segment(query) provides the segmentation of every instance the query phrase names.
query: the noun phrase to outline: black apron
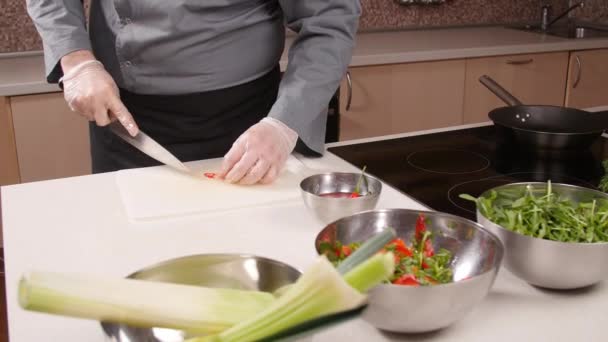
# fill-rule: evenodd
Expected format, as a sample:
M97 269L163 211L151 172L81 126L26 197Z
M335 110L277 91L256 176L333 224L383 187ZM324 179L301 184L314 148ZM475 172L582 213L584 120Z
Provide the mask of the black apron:
M132 114L140 129L157 141L182 161L189 161L223 157L229 150L234 142L240 135L267 115L276 99L280 80L280 70L278 66L269 73L257 79L238 86L206 92L183 95L145 95L135 94L124 90L120 91L121 99ZM107 127L99 127L94 122L90 124L90 136L93 173L108 172L123 169L152 166L161 164L112 134Z

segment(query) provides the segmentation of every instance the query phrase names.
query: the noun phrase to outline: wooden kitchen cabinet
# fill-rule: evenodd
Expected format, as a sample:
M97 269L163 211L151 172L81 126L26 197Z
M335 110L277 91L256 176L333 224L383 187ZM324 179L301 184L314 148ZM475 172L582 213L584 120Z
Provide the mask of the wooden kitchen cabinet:
M21 182L28 182L83 175L91 173L91 161L89 147L88 121L70 111L63 98L62 92L43 94L10 97L10 99Z
M348 69L352 83L352 96L348 107L349 82L346 78L341 85L340 94L340 141L346 140L458 125L462 123L463 91L465 72L465 60L446 61L355 67Z
M0 186L5 185L15 184L20 182L18 161L14 135L12 115L10 105L10 101L8 97L0 97Z
M488 121L488 113L495 108L506 105L478 81L481 75L488 75L525 104L536 105L555 105L562 106L564 101L567 77L566 73L569 56L568 52L560 52L556 53L531 54L467 59L466 64L466 74L464 108L464 123L471 123Z
M608 49L598 50L578 51L570 53L570 61L568 71L568 84L566 94L566 106L582 109L591 107L608 105Z

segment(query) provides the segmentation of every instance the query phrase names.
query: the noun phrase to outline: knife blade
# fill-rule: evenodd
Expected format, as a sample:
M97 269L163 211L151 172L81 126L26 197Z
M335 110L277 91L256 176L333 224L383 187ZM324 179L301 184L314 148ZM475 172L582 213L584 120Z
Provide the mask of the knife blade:
M110 130L125 141L152 158L181 172L185 172L192 175L194 173L176 157L170 152L152 138L140 130L138 134L133 138L118 120L109 124Z

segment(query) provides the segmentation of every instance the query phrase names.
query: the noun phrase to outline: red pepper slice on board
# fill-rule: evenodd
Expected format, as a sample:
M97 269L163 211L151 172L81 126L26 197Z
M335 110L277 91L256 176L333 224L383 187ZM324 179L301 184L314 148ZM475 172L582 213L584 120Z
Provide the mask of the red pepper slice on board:
M406 274L393 281L393 284L401 285L414 286L419 286L419 283L415 276L411 274Z
M212 179L216 177L216 174L211 172L206 172L205 171L204 176L210 179Z
M421 240L423 236L425 231L426 231L425 220L424 216L421 213L418 217L417 222L416 220L415 235L416 239L419 241Z

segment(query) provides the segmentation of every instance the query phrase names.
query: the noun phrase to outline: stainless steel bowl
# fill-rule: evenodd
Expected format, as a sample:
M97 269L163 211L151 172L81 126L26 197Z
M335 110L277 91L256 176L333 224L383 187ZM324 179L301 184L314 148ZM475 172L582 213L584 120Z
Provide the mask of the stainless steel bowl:
M505 247L505 255L504 266L516 276L535 286L553 289L571 289L589 286L608 278L608 243L572 243L552 241L528 236L509 230L492 222L477 209L477 221L500 238ZM595 199L608 199L607 194L587 188L564 184L552 184L553 191L577 203L581 201L591 201ZM488 197L491 191L511 190L524 192L526 187L530 185L534 192L546 193L547 183L532 182L534 183L513 183L493 188L483 193L481 197Z
M402 209L383 209L364 212L340 219L328 225L318 234L315 243L318 253L320 243L339 241L345 244L356 242L363 242L387 227L395 228L398 236L407 242L414 238L416 220L421 212L431 221L426 227L436 235L433 242L435 249L445 248L453 254L452 266L454 283L422 287L415 287L387 284L378 285L369 292L369 305L363 313L363 318L379 329L405 333L416 333L433 331L449 326L471 311L486 295L492 286L500 266L503 253L503 247L498 238L478 224L460 217L442 213Z
M357 198L337 198L323 197L322 194L334 193L338 192L345 193L352 193L355 189L361 173L345 173L333 172L313 175L304 179L300 184L301 192L303 200L306 206L323 225L334 221L340 218L359 212L373 209L376 207L382 188L382 183L377 179L369 175L365 175L360 186L360 192L364 195Z
M129 278L193 285L239 289L267 291L271 292L285 285L295 282L301 273L297 269L278 261L251 255L227 254L203 254L173 259L144 269L131 274ZM108 341L117 342L180 342L185 340L185 333L181 331L161 328L136 328L121 324L102 322L101 324Z

